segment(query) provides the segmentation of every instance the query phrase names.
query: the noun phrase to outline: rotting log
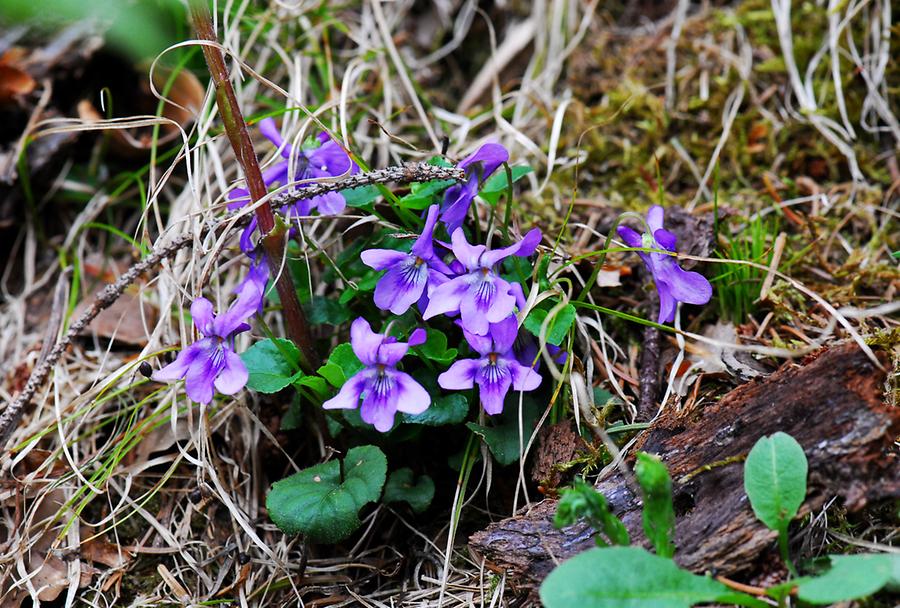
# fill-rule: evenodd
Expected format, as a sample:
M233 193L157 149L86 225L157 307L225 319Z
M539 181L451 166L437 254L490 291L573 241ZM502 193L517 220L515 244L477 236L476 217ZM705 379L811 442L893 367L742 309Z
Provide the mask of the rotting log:
M767 378L746 383L727 394L719 402L679 413L667 409L637 440L636 449L660 455L672 475L676 517L676 562L695 572L711 571L726 576L752 569L760 555L774 544L777 535L764 527L753 515L743 489L743 459L759 437L781 431L791 434L803 447L809 461L809 490L800 514L816 510L836 496L849 511L856 511L877 500L900 496L900 457L891 445L900 432L900 408L893 408L882 402L886 372L878 368L853 342L820 351L798 363L787 363ZM593 546L592 529L581 523L558 531L552 524L557 502L549 498L514 516L490 525L470 538L469 545L472 553L496 571L505 571L511 582L525 588L537 586L557 563ZM596 488L604 493L616 514L621 517L634 541L647 545L641 529L640 498L619 471L599 482ZM889 366L886 354L878 352L883 367Z

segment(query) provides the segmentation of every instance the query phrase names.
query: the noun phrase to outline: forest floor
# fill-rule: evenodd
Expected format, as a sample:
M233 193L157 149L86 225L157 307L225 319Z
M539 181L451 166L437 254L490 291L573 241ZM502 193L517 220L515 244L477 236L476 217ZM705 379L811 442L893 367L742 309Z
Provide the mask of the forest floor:
M449 606L516 606L537 601L530 585L468 548L470 536L540 502L581 474L603 480L619 463L585 425L608 430L624 458L661 412L690 412L701 429L704 411L734 389L829 348L855 343L884 369L881 401L900 406L900 271L900 64L895 59L899 30L889 0L822 4L772 1L600 3L594 0L411 3L229 3L220 5L218 37L230 54L238 100L251 128L268 115L310 135L313 117L346 141L358 159L374 169L440 155L455 162L486 140L505 144L512 165L532 168L515 183L515 228L539 227L558 301L576 301L619 214L664 205L686 267L703 272L713 285L713 301L680 315L674 332L654 328L658 302L635 255L611 251L570 324L567 364L548 374L539 413L512 441L516 454L504 467L465 424L434 430L384 448L394 460L434 479L433 500L421 514L401 502L367 506L360 530L339 544L311 544L279 530L267 516L265 494L277 479L330 458L334 446L313 414L298 420L292 395L243 392L199 407L146 380L138 370L190 336L186 300L202 293L228 296L242 278L236 233L213 239L200 231L227 216L223 196L241 176L217 115L198 45L171 46L192 39L187 16L177 3L159 2L162 17L106 26L73 18L70 24L8 23L0 35L0 398L7 408L69 324L93 303L95 294L159 244L182 233L197 234L192 246L140 279L74 341L23 413L0 457L0 605ZM290 250L293 272L306 286L317 344L324 355L344 339L354 303L339 302L342 261L371 223L360 208L304 225L304 247ZM897 506L881 498L853 512L826 496L792 526L792 546L805 556L852 551L860 547L899 551ZM740 576L751 582L779 576L763 557ZM150 93L151 60L159 94L184 106L174 109ZM139 46L120 27L147 28ZM275 310L266 310L272 333L284 331ZM272 147L255 135L259 157L272 158Z

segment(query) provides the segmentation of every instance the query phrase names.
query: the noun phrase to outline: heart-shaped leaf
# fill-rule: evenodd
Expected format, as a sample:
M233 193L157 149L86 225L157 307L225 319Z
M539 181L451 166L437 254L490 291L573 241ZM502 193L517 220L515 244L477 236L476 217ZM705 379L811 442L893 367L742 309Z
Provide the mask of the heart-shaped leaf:
M333 460L300 471L274 484L266 499L266 504L271 520L286 534L303 533L311 542L334 543L345 539L360 526L359 510L368 503L377 501L385 482L387 467L386 457L380 449L374 446L361 446L349 450L344 461Z
M247 387L262 393L274 393L280 391L302 375L298 370L298 363L300 356L298 348L289 340L277 338L274 341L270 339L261 340L252 345L248 350L241 354L241 358L247 368L249 376Z
M434 495L435 488L433 480L427 475L422 475L415 482L413 471L408 468L402 468L392 473L385 485L383 502L405 502L409 504L414 512L419 513L424 512L431 503Z

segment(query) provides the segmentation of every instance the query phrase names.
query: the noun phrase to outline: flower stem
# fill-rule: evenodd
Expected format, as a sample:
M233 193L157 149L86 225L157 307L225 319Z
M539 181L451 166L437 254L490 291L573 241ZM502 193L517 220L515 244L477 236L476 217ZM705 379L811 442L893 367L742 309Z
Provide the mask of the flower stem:
M216 101L229 140L246 179L252 204L265 197L267 190L249 134L228 75L223 54L219 47L210 12L206 0L189 0L191 20L198 37L214 44L202 44L202 50L216 91ZM282 269L284 255L283 240L285 227L281 226L276 229L275 215L269 201L254 207L271 274L276 279L276 288L280 298L289 335L299 348L301 355L300 365L306 373L313 373L318 366L320 360L314 348L309 325L300 306L290 272Z

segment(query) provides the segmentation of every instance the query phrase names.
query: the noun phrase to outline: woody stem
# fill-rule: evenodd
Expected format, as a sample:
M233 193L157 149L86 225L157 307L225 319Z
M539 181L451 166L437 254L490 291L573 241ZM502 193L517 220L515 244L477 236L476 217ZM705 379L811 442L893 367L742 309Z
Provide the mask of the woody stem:
M228 75L223 54L219 46L206 0L189 0L191 20L198 37L210 43L201 46L215 89L217 106L222 117L226 133L246 179L252 205L266 196L267 190L249 134ZM300 305L290 272L283 269L285 228L281 225L276 229L275 215L269 202L265 201L254 208L271 275L276 278L276 287L282 306L288 333L301 352L300 364L305 372L311 373L319 366L319 358L314 348L310 328Z

